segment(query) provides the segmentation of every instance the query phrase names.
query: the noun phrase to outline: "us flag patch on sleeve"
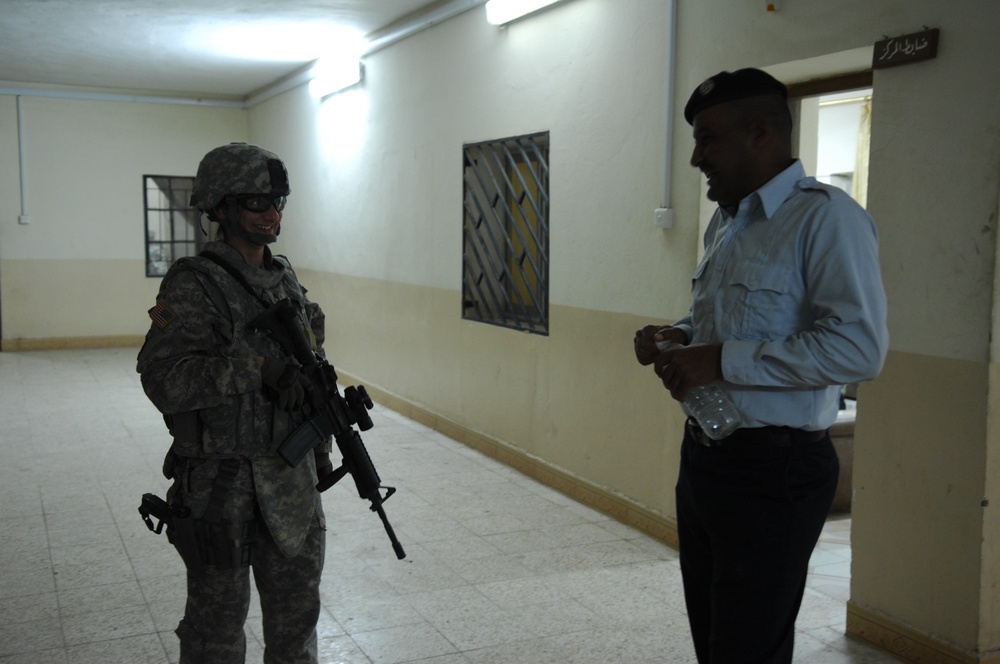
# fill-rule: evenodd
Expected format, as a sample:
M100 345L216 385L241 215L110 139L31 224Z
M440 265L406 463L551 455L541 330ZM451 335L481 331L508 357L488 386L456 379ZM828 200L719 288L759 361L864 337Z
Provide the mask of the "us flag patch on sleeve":
M176 318L175 314L167 308L165 304L158 300L155 306L148 311L149 316L152 321L159 329L163 329Z

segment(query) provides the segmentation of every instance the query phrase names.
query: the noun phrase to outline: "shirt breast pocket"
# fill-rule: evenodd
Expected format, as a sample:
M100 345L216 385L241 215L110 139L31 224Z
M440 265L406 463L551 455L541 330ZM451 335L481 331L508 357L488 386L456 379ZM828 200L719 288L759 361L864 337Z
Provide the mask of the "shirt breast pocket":
M794 296L795 271L787 267L762 264L748 264L745 269L733 275L730 285L737 295L738 303L735 308L738 313L739 328L736 334L741 338L748 339L769 340L794 334L798 330L799 308Z

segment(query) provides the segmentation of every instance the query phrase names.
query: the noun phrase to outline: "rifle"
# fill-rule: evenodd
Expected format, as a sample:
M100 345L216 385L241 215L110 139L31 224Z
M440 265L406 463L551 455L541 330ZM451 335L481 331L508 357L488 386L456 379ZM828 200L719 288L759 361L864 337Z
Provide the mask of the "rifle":
M374 426L366 411L374 406L363 385L346 387L342 396L337 387L337 375L333 366L315 353L309 344L303 323L296 306L290 299L283 299L249 322L249 328L269 332L286 350L290 348L295 359L302 365L304 373L311 379L314 389L310 391L310 399L314 415L303 423L279 445L278 452L291 467L297 466L306 454L332 434L342 455L342 466L318 479L317 490L322 492L334 485L348 473L352 475L361 498L371 501L370 509L379 515L397 557L400 561L406 555L387 518L382 505L397 489L383 485L360 436L352 427L356 423L361 431L367 431Z

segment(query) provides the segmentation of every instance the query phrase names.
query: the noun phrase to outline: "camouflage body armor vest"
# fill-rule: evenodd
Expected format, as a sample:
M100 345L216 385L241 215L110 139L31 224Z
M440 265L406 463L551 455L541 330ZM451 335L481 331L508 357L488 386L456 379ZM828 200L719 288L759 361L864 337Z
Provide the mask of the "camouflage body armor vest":
M218 342L215 352L224 357L260 357L291 358L291 349L284 349L265 332L248 330L248 323L269 306L285 298L291 299L296 305L306 330L312 330L306 314L306 296L287 260L281 256L273 256L270 270L256 270L253 274L263 276L257 283L243 283L218 261L225 261L216 254L211 260L206 255L178 259L163 280L161 292L181 273L188 272L198 280L207 298L230 324L220 325L214 320L212 332ZM177 456L202 458L250 458L274 455L277 447L305 418L304 413L280 411L265 390L259 389L235 394L224 394L215 406L163 416L174 439L172 451ZM187 389L219 390L215 385L189 385ZM148 338L139 358L140 364L151 342ZM310 338L311 343L315 348L315 338Z

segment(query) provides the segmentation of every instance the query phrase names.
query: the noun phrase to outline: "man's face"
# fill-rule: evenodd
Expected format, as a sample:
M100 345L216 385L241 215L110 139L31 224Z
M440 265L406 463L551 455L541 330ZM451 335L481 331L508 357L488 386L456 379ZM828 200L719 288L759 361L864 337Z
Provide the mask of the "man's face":
M756 188L753 138L749 129L729 102L707 108L696 115L693 122L693 132L695 144L690 163L706 175L708 184L708 199L716 202L723 207L734 207Z

